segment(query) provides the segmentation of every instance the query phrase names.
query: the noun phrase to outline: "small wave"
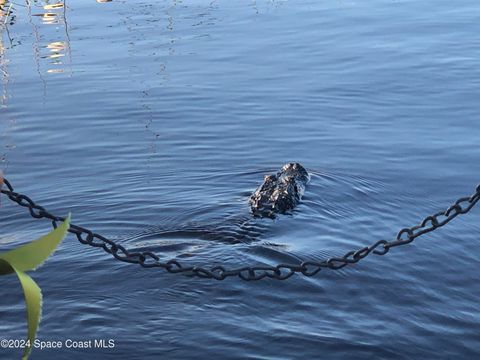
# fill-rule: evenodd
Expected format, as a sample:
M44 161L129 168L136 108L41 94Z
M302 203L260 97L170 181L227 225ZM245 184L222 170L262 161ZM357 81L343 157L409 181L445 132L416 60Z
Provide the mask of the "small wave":
M122 240L131 251L153 251L163 259L178 258L194 258L199 261L209 258L212 253L220 254L225 257L239 250L253 263L274 265L280 263L299 264L304 261L322 261L332 257L341 255L338 249L344 246L344 240L337 243L337 250L335 243L330 242L319 249L319 245L323 242L310 229L307 233L303 230L305 226L318 228L318 233L327 234L330 226L338 226L338 218L354 218L361 206L367 207L370 199L375 202L375 195L386 187L381 181L355 175L321 171L309 170L312 176L303 202L292 214L283 216L276 220L253 218L248 212L247 200L250 193L243 195L231 194L222 204L205 204L183 211L181 218L176 218L163 216L159 221L160 225L145 225L142 229L123 236ZM269 171L264 169L246 174L235 174L236 177L243 177L247 183L253 175L258 183L258 175ZM213 174L211 181L232 176L232 172ZM316 240L307 240L311 233ZM239 196L238 202L230 201ZM224 184L229 181L219 181Z

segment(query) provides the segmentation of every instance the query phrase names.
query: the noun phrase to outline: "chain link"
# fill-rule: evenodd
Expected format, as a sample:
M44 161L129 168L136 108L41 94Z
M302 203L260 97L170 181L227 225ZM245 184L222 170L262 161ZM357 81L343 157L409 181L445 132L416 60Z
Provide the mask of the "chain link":
M197 266L184 266L178 261L173 259L163 263L155 253L149 251L133 252L105 237L81 226L71 224L68 231L76 236L81 243L94 247L102 248L106 252L111 254L115 258L124 262L138 264L145 268L161 268L172 274L182 274L204 278L220 280L236 276L246 281L260 280L264 278L270 278L280 280L286 280L296 273L302 274L306 276L313 276L325 268L336 270L340 269L350 264L355 264L372 253L376 255L386 255L392 248L408 244L418 237L445 225L459 215L469 212L480 199L480 184L471 196L460 198L446 210L426 217L418 225L401 229L393 241L379 240L369 246L356 250L350 251L341 257L334 257L321 261L305 261L298 265L290 264L279 264L275 266L249 266L228 270L223 266L219 265L208 268ZM6 189L0 189L0 192L19 205L28 209L32 217L37 219L46 218L52 222L53 227L57 227L57 223L66 220L62 217L55 216L27 196L16 192L8 180L3 179Z

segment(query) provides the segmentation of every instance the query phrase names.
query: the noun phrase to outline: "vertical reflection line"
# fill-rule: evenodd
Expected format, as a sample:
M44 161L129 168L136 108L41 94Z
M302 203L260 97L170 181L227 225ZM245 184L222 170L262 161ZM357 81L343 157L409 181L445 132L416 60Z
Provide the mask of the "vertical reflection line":
M40 39L38 29L36 25L34 24L32 19L31 4L29 0L26 0L28 9L28 14L29 22L31 25L33 30L34 40L32 44L32 48L36 65L36 71L39 77L43 84L43 105L45 105L46 101L47 88L47 84L44 78L41 73L40 62L40 48L39 50Z
M8 33L8 26L7 24L11 8L11 3L7 12L4 12L4 6L6 5L6 1L0 1L0 49L0 73L2 86L2 90L0 102L0 110L7 108L9 75L7 65L8 62L6 58L6 47L4 43L4 32L10 37ZM2 153L0 153L0 170L6 170L8 166L7 151L8 146L2 146ZM0 126L6 129L0 133L2 143L7 131L9 120L2 116Z
M259 10L257 4L257 0L253 0L253 8L255 11L256 15L260 14L259 13Z
M142 78L142 73L140 72L136 77L136 67L129 65L128 67L129 75L133 83L135 83L140 89L141 93L140 101L142 117L140 119L135 119L143 128L146 134L151 137L147 146L148 155L146 159L146 167L150 169L150 165L158 151L157 146L157 142L160 135L150 128L153 122L153 112L151 107L149 104L149 94L150 88ZM127 15L123 21L127 30L131 34L133 39L129 43L129 48L128 53L132 64L136 63L135 59L137 42L136 34L137 28L133 16L129 16ZM143 117L144 113L146 117Z
M8 19L10 15L11 7L12 9L12 3L11 5L10 3L9 8L5 13L4 16L5 18L3 22L2 20L2 26L6 33L10 43L10 46L13 46L13 40L10 34L8 24ZM2 3L2 4L4 7L7 3L7 1L3 0ZM3 32L2 35L3 37Z
M73 72L72 65L72 58L71 53L69 29L69 25L67 21L66 10L67 12L67 0L63 0L63 14L62 12L65 29L65 32L67 49L68 57L70 72L70 76L71 78Z
M176 9L177 7L177 1L173 0L172 6L170 8L167 12L168 19L168 23L167 28L169 30L170 34L169 57L175 54L174 45L175 45L174 30L174 18L172 14Z
M3 41L3 31L0 38L0 71L2 79L2 93L1 97L0 108L6 108L7 106L8 93L9 77L7 65L7 61L5 56L6 52Z
M5 109L8 105L8 91L11 80L8 68L9 61L6 57L7 49L10 49L14 46L12 37L10 36L9 25L13 25L13 15L11 18L9 24L9 19L11 15L12 4L11 2L8 10L5 14L5 23L0 28L0 73L2 85L2 92L1 96L0 109ZM0 119L2 122L2 131L0 134L2 141L5 140L5 144L0 155L0 163L2 166L3 170L7 170L9 165L9 161L7 156L8 152L16 147L11 139L10 134L12 132L16 121L9 117L3 116ZM3 34L7 34L10 44L9 48L5 47ZM3 5L9 1L2 1Z
M0 74L2 78L2 92L1 97L0 108L7 108L8 90L9 76L8 72L6 54L6 49L3 38L4 32L3 30L8 31L7 23L8 19L8 12L3 13L3 9L7 2L0 0L0 9L2 16L0 17L0 21L3 20L2 17L5 17L5 22L2 21L3 25L1 25L0 40Z

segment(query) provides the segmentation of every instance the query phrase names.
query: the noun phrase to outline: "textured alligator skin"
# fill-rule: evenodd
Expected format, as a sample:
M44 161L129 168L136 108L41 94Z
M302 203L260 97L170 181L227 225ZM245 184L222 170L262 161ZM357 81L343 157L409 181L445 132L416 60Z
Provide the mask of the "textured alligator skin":
M283 214L292 209L299 203L304 193L306 185L310 181L310 176L303 166L298 163L288 163L281 168L276 174L265 176L264 181L259 187L251 196L249 201L253 215L257 217L267 217L274 218L277 213Z

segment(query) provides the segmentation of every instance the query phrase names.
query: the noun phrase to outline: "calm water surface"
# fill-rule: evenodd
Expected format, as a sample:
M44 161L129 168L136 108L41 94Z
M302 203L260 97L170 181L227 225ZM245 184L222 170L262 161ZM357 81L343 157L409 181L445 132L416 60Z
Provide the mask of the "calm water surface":
M469 195L479 181L480 5L477 1L262 1L80 1L64 3L19 0L5 25L1 25L0 61L1 95L0 124L0 165L14 186L57 214L72 212L74 221L120 241L131 249L154 249L163 259L178 258L186 264L240 266L320 259L357 249L383 238L393 238L401 227L415 225L422 217L442 209L461 196ZM341 271L325 271L312 278L295 276L286 281L265 280L249 283L233 278L221 282L173 275L116 261L100 250L87 247L69 236L45 266L32 274L44 292L44 314L38 337L42 340L115 339L115 349L34 350L31 359L151 359L316 359L474 359L480 357L479 267L479 208L451 224L383 257L374 256ZM303 202L293 213L270 220L251 220L247 198L267 174L289 161L300 161L313 175ZM1 209L1 250L35 238L50 228L47 221L31 219L27 212L3 198ZM2 278L0 337L17 339L25 337L23 296L14 277ZM2 349L0 359L19 358L19 351ZM239 237L249 241L230 244Z

